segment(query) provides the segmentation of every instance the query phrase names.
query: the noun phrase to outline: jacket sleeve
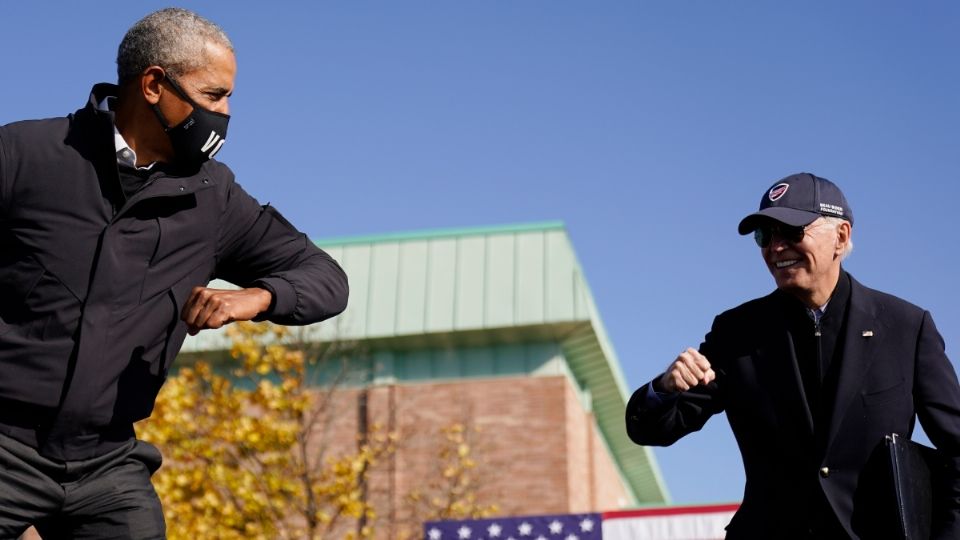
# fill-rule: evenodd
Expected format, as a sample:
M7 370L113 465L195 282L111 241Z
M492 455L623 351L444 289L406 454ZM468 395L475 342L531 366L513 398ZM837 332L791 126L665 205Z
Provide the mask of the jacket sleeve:
M943 503L944 513L935 521L933 538L944 539L960 539L960 387L955 370L945 353L945 345L928 311L924 312L917 345L916 369L914 389L914 402L918 417L926 434L944 459L944 469L941 476L945 495Z
M273 296L272 305L257 319L291 325L303 325L323 320L339 314L346 308L348 293L347 276L337 262L289 223L278 211L268 205L262 206L234 182L229 182L219 231L216 276L243 287L258 286L270 291Z
M6 170L8 159L3 139L3 127L0 125L0 223L7 216L7 206L10 195L9 192L10 187L7 183L7 175Z
M627 405L626 416L627 433L634 442L642 445L669 446L687 434L700 430L709 418L723 410L720 388L723 383L721 372L717 371L717 379L708 385L696 387L686 392L667 396L659 396L652 390L653 380L634 392ZM717 320L715 320L714 327L700 346L700 352L716 367L719 356Z

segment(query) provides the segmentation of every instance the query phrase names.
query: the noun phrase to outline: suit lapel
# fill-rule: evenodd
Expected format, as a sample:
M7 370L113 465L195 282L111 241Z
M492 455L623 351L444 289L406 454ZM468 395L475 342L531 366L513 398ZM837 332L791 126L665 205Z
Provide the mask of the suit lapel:
M829 434L826 447L828 451L836 436L846 412L852 401L859 392L865 375L869 370L876 356L875 351L878 340L885 332L878 317L880 308L873 300L867 289L851 277L851 287L848 318L846 326L843 350L840 362L836 393L829 425Z

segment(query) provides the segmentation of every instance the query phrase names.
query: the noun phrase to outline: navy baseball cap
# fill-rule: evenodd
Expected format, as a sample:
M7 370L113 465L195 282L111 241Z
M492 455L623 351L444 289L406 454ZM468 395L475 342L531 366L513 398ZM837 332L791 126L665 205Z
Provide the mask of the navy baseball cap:
M842 218L853 224L852 212L842 192L835 184L828 180L809 173L798 173L779 180L764 193L760 203L759 211L745 217L738 226L738 231L742 236L751 233L766 219L772 219L791 226L805 226L822 216Z

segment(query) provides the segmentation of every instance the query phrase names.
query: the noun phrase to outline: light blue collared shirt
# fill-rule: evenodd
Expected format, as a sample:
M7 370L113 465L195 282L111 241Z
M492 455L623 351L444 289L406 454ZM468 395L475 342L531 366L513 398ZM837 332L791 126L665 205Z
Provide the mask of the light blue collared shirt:
M115 123L114 126L114 142L117 156L118 164L131 168L141 170L149 170L154 166L155 162L149 164L143 167L136 167L137 157L135 152L128 144L120 133ZM116 96L107 96L98 104L98 109L102 111L111 111L112 102L116 99Z

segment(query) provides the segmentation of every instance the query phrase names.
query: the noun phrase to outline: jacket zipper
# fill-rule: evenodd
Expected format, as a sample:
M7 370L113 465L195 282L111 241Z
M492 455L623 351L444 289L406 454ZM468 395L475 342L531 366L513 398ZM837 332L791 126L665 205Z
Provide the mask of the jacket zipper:
M816 339L816 365L817 385L822 384L823 377L822 370L822 339L821 324L819 318L814 321L814 336Z

